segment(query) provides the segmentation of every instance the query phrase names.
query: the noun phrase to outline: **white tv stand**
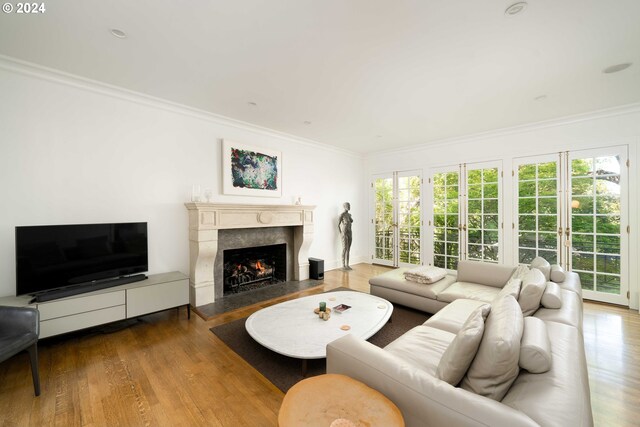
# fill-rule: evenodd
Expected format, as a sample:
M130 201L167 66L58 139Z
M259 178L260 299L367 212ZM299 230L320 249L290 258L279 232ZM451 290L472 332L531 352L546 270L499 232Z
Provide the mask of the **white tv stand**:
M135 317L172 308L186 307L190 319L189 296L189 279L185 274L178 272L170 272L161 274L149 275L147 279L140 281L76 295L51 301L29 304L30 296L0 298L0 305L21 306L27 306L37 308L40 313L40 339L103 324Z

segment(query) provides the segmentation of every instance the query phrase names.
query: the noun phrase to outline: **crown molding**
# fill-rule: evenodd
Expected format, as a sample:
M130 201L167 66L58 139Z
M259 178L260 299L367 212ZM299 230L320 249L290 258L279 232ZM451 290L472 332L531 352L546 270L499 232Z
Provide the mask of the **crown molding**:
M233 127L266 136L272 137L307 146L322 149L364 160L364 154L340 148L324 143L290 134L203 110L120 87L48 67L0 54L0 69L17 74L52 82L87 91L182 115L211 122L220 125Z
M416 150L434 148L445 146L455 145L517 134L532 132L548 128L559 127L582 122L587 121L631 114L640 113L640 102L593 111L586 113L582 113L536 122L504 128L497 129L456 137L440 139L395 149L385 149L372 152L366 154L366 158L388 154L398 154L415 152Z

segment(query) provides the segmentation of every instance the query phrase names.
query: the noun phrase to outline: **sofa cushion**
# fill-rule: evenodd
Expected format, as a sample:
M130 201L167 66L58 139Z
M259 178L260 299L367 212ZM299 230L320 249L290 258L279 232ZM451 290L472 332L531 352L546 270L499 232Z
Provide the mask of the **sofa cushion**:
M541 299L541 303L543 307L551 309L560 309L562 305L562 298L561 289L559 285L553 282L547 282L546 286Z
M516 267L475 261L462 260L458 262L458 273L457 280L460 282L467 282L500 288L502 288L511 277Z
M409 269L403 268L399 268L387 272L369 279L370 285L392 289L428 298L435 300L439 292L445 289L455 281L455 276L449 275L442 279L432 284L422 284L406 280L403 274Z
M490 304L480 301L468 299L458 299L445 306L445 307L429 318L424 324L428 326L440 329L456 334L461 330L464 324L470 316L475 310L480 309L485 320L491 308Z
M551 266L550 279L550 280L554 282L559 283L563 282L565 280L566 274L565 270L559 265L556 264Z
M551 266L549 262L543 258L538 256L538 257L534 258L530 265L531 268L536 268L542 272L545 278L545 281L549 281L550 279Z
M551 344L552 363L550 371L540 374L534 374L522 371L509 390L502 403L521 411L542 426L592 426L593 422L590 401L590 395L584 344L582 337L577 329L563 324L546 322L547 330Z
M522 280L526 274L530 270L529 266L520 264L522 265L517 266L512 274L511 279L520 279Z
M583 314L582 299L574 292L563 289L561 290L562 298L562 307L559 309L548 309L543 307L535 312L534 316L546 322L553 322L566 324L574 327L581 331L583 328Z
M473 311L442 356L436 371L436 376L440 379L450 384L455 386L461 381L474 358L480 344L484 330L484 319L482 306Z
M525 276L522 283L522 287L519 295L518 300L524 316L529 316L538 310L540 303L546 284L545 278L542 272L536 268L532 268Z
M395 355L401 359L423 371L435 376L437 368L444 353L456 336L455 334L425 325L420 325L410 330L386 346L385 350Z
M519 362L520 344L523 331L523 316L520 307L515 299L510 294L494 302L489 315L485 323L485 330L477 353L466 375L462 381L461 387L474 393L499 401L503 398L518 375L519 371Z
M519 362L520 367L532 373L543 373L548 371L551 367L552 360L551 353L551 346L544 321L534 317L524 317L524 323L523 334L521 342Z
M458 281L454 283L445 290L438 294L437 299L444 302L452 302L458 299L471 299L490 303L498 294L500 292L501 288L474 283Z
M502 298L506 295L512 295L517 301L521 288L522 280L517 278L511 278L500 291L496 297L496 299Z

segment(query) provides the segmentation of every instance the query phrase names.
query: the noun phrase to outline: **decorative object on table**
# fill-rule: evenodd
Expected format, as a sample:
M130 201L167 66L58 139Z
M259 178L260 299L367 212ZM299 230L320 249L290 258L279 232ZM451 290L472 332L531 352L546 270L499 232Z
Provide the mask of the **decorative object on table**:
M353 269L349 265L349 257L350 247L352 243L352 225L353 221L352 216L349 212L350 208L350 203L346 201L343 205L344 210L341 214L339 218L338 229L341 235L343 248L342 255L342 260L343 266L342 270L348 271Z
M191 201L194 202L200 202L201 196L201 190L199 185L194 184L193 186L192 184Z
M323 301L319 303L319 310L321 311L325 311L326 309L326 302Z
M351 329L351 326L347 325L343 325L339 328L342 330L346 331Z
M338 313L342 313L351 308L351 306L344 304L340 304L332 308Z
M249 146L245 144L224 140L222 145L223 194L269 197L282 197L282 155L280 151L263 148Z
M436 282L444 278L447 274L445 269L433 266L420 266L406 271L404 274L405 279L409 281L417 282L423 284L431 284Z
M321 311L319 315L319 317L325 321L329 320L330 316L330 312L326 311Z
M315 308L314 311L315 314L320 314L321 312L319 308ZM325 311L326 312L330 313L333 310L330 308L326 308Z
M336 419L331 423L329 427L356 427L358 426L351 421L347 419L343 418L339 418L337 419Z
M301 205L302 203L302 196L296 196L295 199L294 204L297 205Z

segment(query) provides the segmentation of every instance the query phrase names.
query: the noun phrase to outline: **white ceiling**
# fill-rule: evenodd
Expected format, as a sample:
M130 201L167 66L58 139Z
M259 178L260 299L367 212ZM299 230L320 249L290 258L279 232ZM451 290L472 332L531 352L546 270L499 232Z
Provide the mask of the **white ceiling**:
M5 55L284 132L361 153L418 144L612 107L640 101L640 0L531 0L521 15L505 17L505 8L516 1L488 0L135 0L46 0L46 13L38 15L0 14L0 54ZM630 61L635 65L617 74L602 74L604 67ZM112 28L124 30L129 37L120 40L109 33Z

